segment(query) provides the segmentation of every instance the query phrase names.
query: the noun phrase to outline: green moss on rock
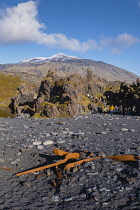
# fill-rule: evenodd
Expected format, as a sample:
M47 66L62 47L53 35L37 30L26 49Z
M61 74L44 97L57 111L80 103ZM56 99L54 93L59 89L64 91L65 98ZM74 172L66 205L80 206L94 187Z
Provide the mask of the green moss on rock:
M12 96L16 94L17 89L21 84L24 81L21 81L19 77L15 76L15 77L2 74L0 74L0 106L8 106L11 100Z

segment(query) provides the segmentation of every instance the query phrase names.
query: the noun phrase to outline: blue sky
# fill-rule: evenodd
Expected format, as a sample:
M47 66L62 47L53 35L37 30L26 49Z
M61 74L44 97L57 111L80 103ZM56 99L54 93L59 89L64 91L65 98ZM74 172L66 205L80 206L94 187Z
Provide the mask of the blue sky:
M22 0L0 0L0 63L14 63L26 59L36 57L48 57L61 52L66 54L108 63L128 70L140 76L140 25L139 27L140 19L140 0L38 0L34 1Z

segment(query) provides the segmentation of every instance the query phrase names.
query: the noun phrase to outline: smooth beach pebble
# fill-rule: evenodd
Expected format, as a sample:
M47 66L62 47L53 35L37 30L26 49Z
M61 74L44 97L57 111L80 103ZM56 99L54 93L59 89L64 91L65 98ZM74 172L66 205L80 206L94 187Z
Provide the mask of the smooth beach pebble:
M37 145L35 146L42 144L42 142L40 141L37 141L33 142L33 145Z
M128 131L128 129L126 128L122 128L122 131Z
M132 132L135 132L135 129L131 129Z
M52 145L54 142L50 140L47 140L43 142L44 147L45 146L50 145Z
M58 202L59 201L59 197L57 196L52 196L51 200L55 202Z
M17 161L14 161L10 162L10 164L15 165L17 164Z
M43 145L38 145L37 148L38 149L42 150L44 147Z
M57 143L62 144L60 143L65 143L65 140L58 140Z

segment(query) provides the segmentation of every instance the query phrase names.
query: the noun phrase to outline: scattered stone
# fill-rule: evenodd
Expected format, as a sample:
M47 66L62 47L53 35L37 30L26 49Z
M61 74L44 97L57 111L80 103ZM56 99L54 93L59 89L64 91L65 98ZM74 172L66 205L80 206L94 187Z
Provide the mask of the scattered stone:
M135 132L135 129L130 129L131 132Z
M78 167L74 167L73 170L73 172L77 172L78 171Z
M55 202L58 202L59 200L59 196L52 196L51 200Z
M130 129L124 128L120 129L123 131L128 131Z
M58 140L57 143L60 144L67 142L64 140Z
M57 136L59 134L55 132L52 132L51 135L53 136Z
M17 161L14 161L10 162L10 164L15 165L17 164Z
M102 134L105 135L108 133L104 131L103 132L102 130Z
M93 170L95 170L96 166L95 168L95 165L92 165L91 168Z
M50 137L50 133L45 133L43 134L47 137Z
M23 182L23 187L26 188L31 188L31 182Z
M102 207L107 207L108 205L107 201L106 203L104 203L103 202Z
M18 158L14 160L17 162L21 160L22 159Z
M67 197L63 199L65 202L72 201L74 199L71 197Z
M116 171L121 172L123 169L124 168L117 168Z
M52 140L47 140L43 142L43 144L44 146L51 145L54 143Z
M33 145L28 145L27 149L32 149L33 147Z
M40 141L34 141L33 144L34 145L36 146L42 144L42 142Z
M86 193L91 193L92 192L92 188L88 188L86 191L88 192Z
M140 147L137 147L137 151L140 151Z
M101 192L106 190L106 188L104 187L100 188L99 189L100 193Z
M87 195L83 193L78 196L81 198L86 198Z
M51 198L48 198L50 197L45 196L41 198L43 202L44 201Z
M41 150L45 147L43 145L39 145L38 144L37 149Z

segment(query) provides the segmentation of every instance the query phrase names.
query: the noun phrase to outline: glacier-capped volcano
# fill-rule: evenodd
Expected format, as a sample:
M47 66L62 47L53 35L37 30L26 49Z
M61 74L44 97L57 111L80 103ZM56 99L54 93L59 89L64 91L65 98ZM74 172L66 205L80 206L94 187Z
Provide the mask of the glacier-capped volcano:
M27 59L20 61L20 63L41 63L50 62L54 62L61 61L61 62L72 59L81 59L81 58L74 56L70 56L63 53L60 53L56 54L50 57L38 57Z
M50 57L38 57L22 60L21 62L13 64L8 64L0 66L2 72L12 75L17 75L23 79L23 80L30 81L32 77L32 82L36 81L40 82L42 78L46 77L47 72L50 70L58 72L60 76L64 76L77 73L81 75L82 77L86 75L87 69L90 69L97 77L105 79L108 81L126 81L131 83L136 80L139 77L133 73L110 64L105 63L102 61L97 61L89 59L85 59L74 56L70 56L62 53L58 53Z

